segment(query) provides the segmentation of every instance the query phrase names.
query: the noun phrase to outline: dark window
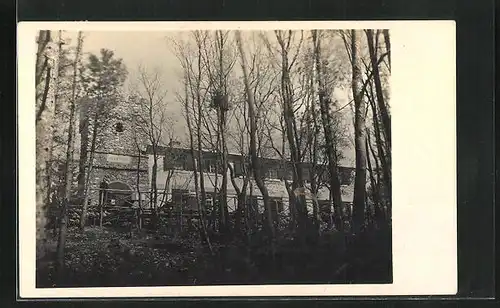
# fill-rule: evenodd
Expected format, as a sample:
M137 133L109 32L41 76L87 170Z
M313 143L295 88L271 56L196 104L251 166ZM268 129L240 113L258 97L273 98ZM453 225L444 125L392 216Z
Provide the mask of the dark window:
M268 168L266 172L266 178L271 179L277 179L279 178L278 171L277 169L273 168Z
M317 168L317 173L319 176L320 181L329 182L330 180L330 173L327 166L322 166Z
M180 207L185 208L189 196L187 190L173 189L172 190L172 202L175 210L179 211L182 208Z
M277 169L278 177L281 181L282 180L285 178L285 171L283 167L280 167Z
M117 122L119 123L116 123L115 128L116 132L119 132L120 133L124 131L124 127L122 123L121 122Z
M177 170L183 170L185 169L185 165L183 161L176 159L175 158L172 162L172 169Z
M213 208L216 203L215 196L215 194L213 193L207 193L205 194L206 198L206 201L205 199L206 204L206 208L211 209Z
M182 209L183 212L196 211L197 211L198 207L196 196L192 194L190 194L188 190L174 189L172 189L172 200L173 206L176 211L180 211Z
M107 190L105 204L113 206L130 206L132 203L132 191L128 185L120 182L113 182L108 185Z
M271 205L273 209L274 210L278 213L279 213L283 212L284 206L283 207L283 202L281 198L272 198L271 201Z
M210 173L217 173L221 174L222 172L222 166L221 166L218 164L216 159L203 159L203 171Z
M337 169L337 174L341 185L351 185L352 182L354 177L353 168L350 168L340 167L338 168ZM320 175L321 180L324 181L330 181L330 173L327 167L325 166L326 167L317 168Z
M259 212L258 209L258 200L257 196L253 196L249 197L247 203L249 210L250 213L254 214Z
M217 169L217 165L215 161L211 160L207 160L209 161L206 161L206 171L210 173L216 173Z
M233 162L234 176L237 177L244 176L244 172L245 168L243 160L234 160ZM249 168L245 169L248 170L248 169Z
M188 211L192 211L196 212L198 209L198 205L197 200L195 195L186 194L185 199L186 197L185 210Z
M345 168L341 167L340 169L339 167L339 178L341 185L349 185L352 183L353 177L353 169L351 168Z
M306 181L310 181L310 177L311 173L309 167L310 166L303 166L302 169L302 175L304 180Z
M283 203L281 198L272 198L270 199L271 211L271 215L273 219L274 224L277 226L279 222L279 212L280 214L283 210Z
M342 204L344 215L347 215L348 217L352 217L353 212L351 211L353 210L352 203L350 202L342 202Z
M194 171L194 168L193 157L191 153L186 153L188 154L184 155L179 159L182 159L184 166L184 170L190 171Z
M179 151L175 149L170 149L166 151L164 158L164 171L171 170L184 170L193 171L194 169L193 165L192 156L190 152Z
M183 159L179 157L164 156L164 171L169 170L184 170L185 168L185 164Z

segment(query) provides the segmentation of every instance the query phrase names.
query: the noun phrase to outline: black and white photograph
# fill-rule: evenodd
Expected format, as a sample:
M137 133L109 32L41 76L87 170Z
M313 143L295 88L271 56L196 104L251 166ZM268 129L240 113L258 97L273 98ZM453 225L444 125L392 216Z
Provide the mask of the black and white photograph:
M392 114L393 83L391 73L393 36L390 27L251 28L203 27L161 30L131 30L39 27L30 39L34 45L35 118L34 133L36 196L32 225L36 229L34 285L35 289L141 287L332 285L381 285L394 283L393 185Z

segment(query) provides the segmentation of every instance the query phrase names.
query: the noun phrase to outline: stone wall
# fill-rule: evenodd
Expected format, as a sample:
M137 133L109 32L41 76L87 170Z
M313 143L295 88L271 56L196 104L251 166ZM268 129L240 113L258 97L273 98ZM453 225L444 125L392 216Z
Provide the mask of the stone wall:
M98 204L98 192L99 186L104 177L108 176L110 182L121 182L127 184L134 193L137 189L137 173L139 173L139 188L141 191L145 191L149 190L148 171L148 164L147 157L144 156L140 157L141 160L138 168L136 167L140 156L130 155L119 155L112 153L107 153L99 152L95 154L95 160L94 167L91 174L90 193L91 204ZM117 162L117 158L122 160L122 162Z
M148 164L148 157L140 155L141 147L136 144L136 134L139 130L133 126L133 122L130 114L131 110L128 102L118 102L114 108L106 116L100 123L101 126L97 136L96 148L93 165L90 176L89 191L90 204L98 204L99 186L105 176L108 176L110 183L115 182L121 182L127 184L134 193L137 191L137 175L139 172L139 189L142 191L149 191ZM91 143L91 136L93 128L92 118L88 118L89 111L88 107L94 102L86 101L86 104L82 104L80 116L83 142L88 141L83 147L90 151ZM139 140L144 139L139 136ZM88 160L90 155L86 155Z

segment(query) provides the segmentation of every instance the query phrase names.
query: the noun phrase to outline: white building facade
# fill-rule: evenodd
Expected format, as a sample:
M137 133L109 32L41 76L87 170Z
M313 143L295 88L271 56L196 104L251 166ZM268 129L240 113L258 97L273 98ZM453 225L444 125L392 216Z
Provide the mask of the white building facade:
M162 147L157 149L158 156L157 169L158 207L166 203L177 204L187 204L186 208L196 209L196 198L195 175L191 150L182 148L168 148ZM291 168L285 169L281 160L264 158L261 162L265 176L264 182L268 190L272 203L277 207L278 211L288 212L288 203L289 197L286 186L285 181L291 184ZM217 159L217 155L207 151L202 154L202 163L195 157L199 178L199 170L203 171L204 186L207 199L207 208L211 205L215 198L216 192L221 190L222 184L221 160ZM241 189L246 175L243 171L244 157L229 153L228 158L231 167L227 172L227 194L228 206L230 213L236 209L237 199L237 192L233 185ZM352 211L354 168L346 167L339 167L342 197L342 201L347 211ZM262 196L251 174L246 193L250 200L257 203L259 210L263 210ZM315 195L321 208L331 208L329 187L322 186ZM149 183L152 183L152 171L154 160L150 145L147 150ZM310 192L310 181L306 179L305 183L307 195L308 207L312 212L312 196ZM308 179L313 169L311 165L303 164L302 169L304 178ZM234 185L231 177L230 169L234 170Z

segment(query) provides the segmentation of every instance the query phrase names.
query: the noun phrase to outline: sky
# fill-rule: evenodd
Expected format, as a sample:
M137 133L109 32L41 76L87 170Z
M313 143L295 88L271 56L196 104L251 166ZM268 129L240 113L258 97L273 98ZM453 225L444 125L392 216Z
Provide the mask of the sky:
M176 102L175 93L182 89L179 81L181 72L179 63L174 53L172 39L177 41L185 39L189 33L178 31L161 31L115 32L94 31L90 32L84 32L84 41L83 52L98 54L101 48L105 48L114 51L115 57L123 59L129 73L127 82L132 82L137 79L137 70L140 65L150 70L157 69L162 72L162 80L167 92L165 99L168 103L168 115L175 120L172 129L180 140L187 140L187 128L181 112L181 108L180 104ZM347 91L336 91L339 101L339 106L344 106L348 101ZM344 164L353 164L354 160L354 151L351 149L347 149L345 155L347 156ZM76 32L69 32L65 35L70 38L72 46L76 41ZM352 121L349 115L345 121ZM349 108L345 108L345 112L349 112Z

